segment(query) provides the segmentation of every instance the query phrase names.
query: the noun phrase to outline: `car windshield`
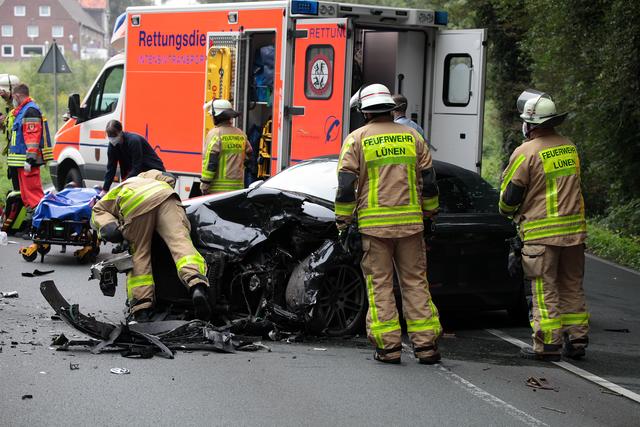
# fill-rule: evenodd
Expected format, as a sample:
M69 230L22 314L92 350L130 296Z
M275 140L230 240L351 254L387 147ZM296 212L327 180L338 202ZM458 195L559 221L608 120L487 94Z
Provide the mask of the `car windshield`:
M334 203L337 187L337 161L316 161L296 165L282 171L265 182L261 187L271 188L305 194Z

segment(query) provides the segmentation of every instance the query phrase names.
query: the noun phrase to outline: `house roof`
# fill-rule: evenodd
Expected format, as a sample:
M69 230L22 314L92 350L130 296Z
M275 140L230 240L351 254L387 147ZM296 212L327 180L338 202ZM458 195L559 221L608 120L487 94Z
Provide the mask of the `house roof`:
M82 25L100 33L105 34L105 29L103 28L85 11L77 0L58 0L59 2L66 10L72 18Z

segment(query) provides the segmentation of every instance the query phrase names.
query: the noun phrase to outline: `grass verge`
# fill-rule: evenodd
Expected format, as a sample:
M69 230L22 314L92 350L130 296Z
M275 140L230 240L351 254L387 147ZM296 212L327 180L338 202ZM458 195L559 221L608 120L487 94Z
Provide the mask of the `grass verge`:
M608 229L593 219L588 222L588 228L587 251L593 254L621 265L640 271L640 237L624 236Z

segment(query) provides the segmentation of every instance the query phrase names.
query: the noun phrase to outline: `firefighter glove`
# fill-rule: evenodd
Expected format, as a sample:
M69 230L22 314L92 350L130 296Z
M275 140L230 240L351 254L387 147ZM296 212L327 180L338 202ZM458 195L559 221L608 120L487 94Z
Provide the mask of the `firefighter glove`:
M114 243L119 243L123 242L124 238L121 231L116 222L112 222L100 228L100 235L101 239Z
M30 163L25 161L23 165L24 170L26 173L30 173L32 167Z

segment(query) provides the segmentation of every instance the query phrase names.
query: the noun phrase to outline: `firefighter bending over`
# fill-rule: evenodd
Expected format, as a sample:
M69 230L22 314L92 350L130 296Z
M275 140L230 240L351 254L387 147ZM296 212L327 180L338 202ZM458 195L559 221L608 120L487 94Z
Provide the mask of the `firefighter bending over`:
M555 131L555 127L564 121L566 114L558 114L551 98L546 94L530 89L520 95L517 104L522 119L525 142L514 151L502 178L499 208L503 215L512 216L519 227L519 232L524 244L522 251L522 263L526 278L531 281L532 305L533 350L525 348L520 352L523 357L531 359L559 361L564 343L564 355L574 359L584 357L588 339L588 314L582 285L584 273L584 242L586 238L586 226L580 176L580 163L576 146Z
M352 99L351 105L364 114L367 124L348 135L344 142L338 165L338 187L335 204L336 221L342 238L355 226L355 220L362 237L363 257L361 263L368 290L369 308L367 315L367 331L369 339L376 347L374 355L375 360L388 363L400 363L402 347L400 322L393 291L394 265L402 292L403 310L408 332L414 346L414 353L421 364L436 364L440 359L437 343L441 328L437 309L432 301L428 286L425 243L423 237L423 216L433 216L438 208L438 190L430 153L423 139L416 130L393 122L392 111L397 107L387 88L380 84L373 84L361 89Z
M253 151L245 133L241 130L233 126L231 121L239 115L228 100L219 99L206 104L205 108L212 114L215 127L205 136L206 148L203 157L203 165L200 186L202 194L206 194L230 191L244 188L244 172L246 164L250 161Z
M167 245L177 268L179 278L190 291L198 319L208 320L210 312L207 296L208 281L206 275L206 265L204 259L193 246L190 236L190 225L178 196L174 190L175 178L170 174L156 170L150 170L128 179L108 192L93 208L91 223L101 239L120 244L125 238L130 244L134 266L127 279L127 293L130 310L136 321L149 321L153 312L155 291L151 260L151 254L153 233L157 232Z

